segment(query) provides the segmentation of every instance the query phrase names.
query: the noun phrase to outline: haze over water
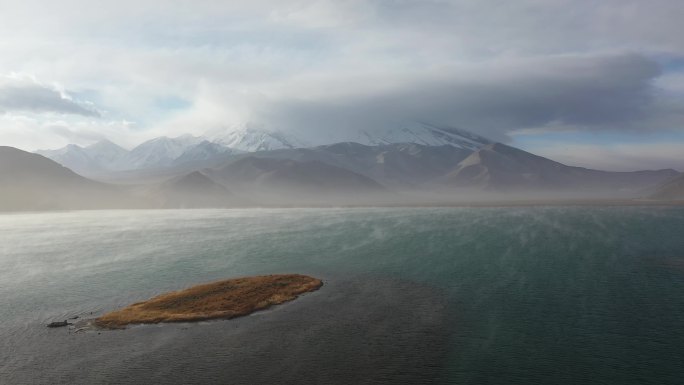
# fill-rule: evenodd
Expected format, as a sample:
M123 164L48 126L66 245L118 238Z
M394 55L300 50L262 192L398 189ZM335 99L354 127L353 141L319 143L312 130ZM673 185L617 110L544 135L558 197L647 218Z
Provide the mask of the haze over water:
M5 214L0 219L0 383L266 383L276 381L294 383L337 383L574 384L578 383L679 384L684 374L684 208L628 207L596 208L433 208L113 211ZM241 319L190 324L138 326L122 331L70 333L65 329L46 329L45 323L77 316L87 318L160 293L218 279L247 275L290 272L307 274L325 279L323 289L282 306Z

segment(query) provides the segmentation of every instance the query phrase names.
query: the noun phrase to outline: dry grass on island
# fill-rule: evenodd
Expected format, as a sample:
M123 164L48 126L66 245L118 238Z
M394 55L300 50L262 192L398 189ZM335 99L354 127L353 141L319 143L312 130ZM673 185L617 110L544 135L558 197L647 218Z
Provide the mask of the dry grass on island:
M188 322L215 319L229 319L242 316L295 299L301 294L316 290L323 285L321 280L304 275L294 274L282 274L239 278L198 285L187 289L163 294L142 302L136 303L101 316L93 322L99 327L113 329L125 328L128 324L148 324L166 322Z

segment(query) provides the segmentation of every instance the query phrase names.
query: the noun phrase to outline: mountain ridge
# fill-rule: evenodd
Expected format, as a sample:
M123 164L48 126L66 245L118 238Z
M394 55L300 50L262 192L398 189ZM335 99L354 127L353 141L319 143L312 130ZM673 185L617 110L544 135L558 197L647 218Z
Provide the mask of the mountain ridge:
M45 210L52 209L238 207L271 206L426 204L433 202L453 203L471 200L600 198L617 199L645 197L658 186L684 188L684 175L670 169L632 172L610 172L569 166L499 143L492 143L472 152L451 146L428 146L417 144L394 144L371 146L348 142L302 149L286 149L219 156L219 161L191 163L164 169L148 170L146 178L125 187L92 181L43 156L8 147L0 147L0 210ZM683 199L678 189L676 194L652 194L653 199Z
M621 190L638 191L680 174L674 169L653 170L644 170L629 172L613 172L570 166L500 143L495 143L486 146L475 152L459 163L453 171L444 176L444 180L447 185L467 187L476 187L487 190L540 189L547 190L562 190L571 188L576 191Z
M251 155L230 161L218 168L205 170L208 176L222 184L230 190L243 193L251 197L257 197L262 201L270 203L290 204L310 202L346 202L357 201L365 197L375 196L390 193L386 188L374 180L349 170L318 161L302 161L289 159L285 160L261 157L257 155Z
M85 147L71 144L57 150L40 150L36 152L89 177L96 177L101 173L135 170L161 168L192 162L208 160L213 157L242 152L258 152L307 148L332 145L340 142L327 140L317 146L310 145L308 140L278 131L271 131L244 125L222 132L214 132L204 136L193 136L188 134L177 137L157 137L141 143L129 151L105 139ZM411 122L399 125L395 128L378 130L358 130L358 136L352 141L368 146L378 146L398 144L416 144L424 146L447 146L472 151L492 142L488 139L470 132L454 128L442 128L422 123Z
M248 202L246 199L240 198L223 186L199 171L194 171L187 174L167 180L159 185L152 195L160 201L160 206L164 208L206 208L243 206Z
M658 186L655 190L649 197L653 199L664 200L684 200L684 173L683 173L668 180Z
M0 146L0 210L32 210L102 208L117 208L129 206L134 206L120 190L113 186L90 180L79 175L71 170L44 156L23 151L12 147Z

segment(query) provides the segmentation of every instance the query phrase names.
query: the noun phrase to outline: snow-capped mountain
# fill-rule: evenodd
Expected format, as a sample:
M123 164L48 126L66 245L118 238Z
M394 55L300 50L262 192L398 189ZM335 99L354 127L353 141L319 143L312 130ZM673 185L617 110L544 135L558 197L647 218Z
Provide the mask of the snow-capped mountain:
M220 155L236 154L244 152L242 151L224 146L218 143L207 141L209 140L203 140L203 141L186 149L181 156L177 157L174 161L174 164L179 164L197 161L207 160Z
M407 122L399 125L395 128L386 129L364 130L360 130L358 136L355 141L362 144L374 146L378 145L402 143L413 143L428 146L437 146L448 145L459 148L475 151L493 142L488 139L464 130L453 128L445 128L417 122Z
M269 131L247 126L240 126L242 127L230 129L225 132L215 132L208 136L215 142L230 148L247 152L266 151L281 149L285 149L309 147L307 142L294 136L277 131Z
M64 166L71 168L70 164L74 164L83 163L89 161L89 157L86 151L83 147L74 144L70 144L66 146L58 149L46 150L39 150L34 152L56 161Z
M189 135L184 135L176 138L160 137L147 141L129 151L106 139L86 147L71 144L65 147L55 150L47 150L37 151L37 153L47 157L83 175L94 176L102 172L132 170L160 167L165 167L191 161L206 160L218 155L240 152L219 144L210 142L203 138Z
M100 165L114 164L122 161L127 155L128 151L120 146L106 139L100 141L86 147L85 149L91 160Z
M81 174L87 174L102 170L109 170L118 169L125 166L125 159L129 151L106 139L88 146L82 147L74 144L70 144L62 148L54 150L44 150L35 152L53 160Z
M461 129L441 127L418 122L402 122L391 128L375 129L377 128L363 129L350 133L342 140L334 140L323 137L316 138L300 137L290 133L286 134L278 131L270 131L243 125L238 128L231 128L223 132L214 132L206 136L228 147L248 152L263 151L309 147L316 145L328 145L343 141L349 141L371 146L404 143L413 143L428 146L437 146L448 145L474 151L493 142L486 138Z
M46 150L37 152L83 175L92 176L105 172L169 167L191 162L207 160L221 156L246 152L251 152L312 147L316 145L330 145L341 141L322 137L298 137L292 134L266 130L247 125L243 125L220 132L215 131L202 137L185 135L173 138L161 137L149 140L128 151L106 139L86 147L72 145L56 150ZM348 134L346 140L370 146L410 143L431 147L448 145L460 149L475 151L491 143L488 139L463 130L440 127L422 123L407 122L388 129L362 129Z
M129 169L137 169L155 167L160 167L168 165L183 154L187 149L198 144L204 140L204 138L190 135L185 135L174 138L164 137L159 137L145 142L132 149L127 157L127 165Z

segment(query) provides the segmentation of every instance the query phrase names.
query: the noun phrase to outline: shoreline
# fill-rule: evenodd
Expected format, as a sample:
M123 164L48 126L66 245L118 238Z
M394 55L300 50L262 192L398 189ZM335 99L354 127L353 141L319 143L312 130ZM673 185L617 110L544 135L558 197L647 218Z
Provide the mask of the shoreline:
M247 210L272 209L325 209L348 208L473 208L536 207L560 207L564 206L577 207L640 207L677 207L684 206L684 200L670 200L618 199L587 199L565 200L502 200L480 201L452 201L401 203L340 204L278 205L267 205L236 207L179 208L106 208L31 210L0 210L0 215L48 213L114 211L152 211L156 212L171 211Z

